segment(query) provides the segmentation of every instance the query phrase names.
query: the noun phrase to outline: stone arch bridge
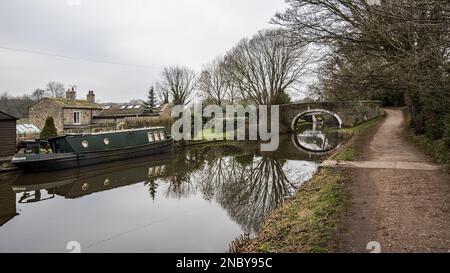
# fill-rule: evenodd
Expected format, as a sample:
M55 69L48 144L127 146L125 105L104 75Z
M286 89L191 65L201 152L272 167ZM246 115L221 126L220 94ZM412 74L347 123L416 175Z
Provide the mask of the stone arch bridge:
M295 130L295 126L298 120L303 117L309 115L328 114L335 117L341 127L352 127L366 121L384 114L381 101L345 101L343 102L319 102L295 103L280 105L280 132L285 133L290 132Z

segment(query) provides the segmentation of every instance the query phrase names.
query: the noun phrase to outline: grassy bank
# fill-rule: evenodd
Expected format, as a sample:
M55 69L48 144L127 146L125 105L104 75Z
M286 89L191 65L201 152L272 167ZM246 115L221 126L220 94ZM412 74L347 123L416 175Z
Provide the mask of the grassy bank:
M331 159L339 161L354 161L361 157L362 149L360 148L371 134L370 134L372 130L376 130L381 123L385 117L378 117L352 128L339 129L340 134L344 135L344 138L348 140L340 149L331 156Z
M332 252L337 250L340 231L341 231L343 214L349 202L350 197L343 184L350 179L348 170L331 168L322 168L311 180L304 184L294 198L278 209L273 212L257 235L255 239L241 238L233 242L230 247L230 252L274 252L278 253L295 252L307 253L312 252ZM360 155L360 147L371 135L377 129L384 117L380 117L369 121L353 128L339 130L348 141L331 157L336 160L356 160Z
M335 234L339 232L341 217L347 203L348 197L344 190L343 183L348 179L343 170L322 169L318 174L302 187L296 197L274 212L269 218L255 239L242 239L232 243L232 252L274 252L278 253L293 252L329 252L336 248Z

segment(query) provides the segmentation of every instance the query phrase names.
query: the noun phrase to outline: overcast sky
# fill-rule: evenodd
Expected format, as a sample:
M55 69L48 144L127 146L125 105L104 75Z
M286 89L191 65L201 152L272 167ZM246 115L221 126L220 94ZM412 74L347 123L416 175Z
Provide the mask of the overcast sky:
M252 35L261 29L271 27L269 21L277 11L283 11L287 5L283 0L0 0L0 92L8 91L12 96L30 93L37 88L43 88L48 81L60 81L67 85L78 85L78 98L84 98L88 90L95 90L98 101L126 102L132 99L144 98L147 88L158 79L163 66L186 65L198 71L206 63L223 54L241 39ZM69 58L35 54L31 52L68 57Z

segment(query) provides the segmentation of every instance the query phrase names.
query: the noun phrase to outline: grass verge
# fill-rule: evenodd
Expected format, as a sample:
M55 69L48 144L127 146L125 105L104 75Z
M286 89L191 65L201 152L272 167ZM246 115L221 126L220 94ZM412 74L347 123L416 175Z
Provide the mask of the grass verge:
M306 253L329 252L335 250L337 247L336 235L341 227L342 214L347 205L348 197L343 185L348 178L344 170L337 170L324 168L302 187L296 196L282 207L275 211L268 219L263 227L255 239L242 238L233 242L230 247L230 252L255 252L278 253L299 252Z

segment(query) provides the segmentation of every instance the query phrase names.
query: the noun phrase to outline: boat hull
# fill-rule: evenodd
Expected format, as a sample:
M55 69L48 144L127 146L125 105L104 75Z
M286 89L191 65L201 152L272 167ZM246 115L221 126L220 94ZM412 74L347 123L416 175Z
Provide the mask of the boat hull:
M173 139L170 138L163 141L155 142L144 145L133 147L129 147L121 149L83 153L78 154L72 153L33 155L18 155L14 158L21 158L12 161L12 163L25 172L44 172L81 167L116 161L130 159L169 152L173 150Z

